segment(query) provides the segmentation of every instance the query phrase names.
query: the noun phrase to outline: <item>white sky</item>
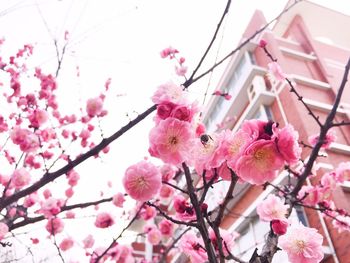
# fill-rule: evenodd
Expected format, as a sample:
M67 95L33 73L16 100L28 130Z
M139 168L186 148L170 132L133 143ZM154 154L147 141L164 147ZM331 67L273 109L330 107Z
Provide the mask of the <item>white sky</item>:
M46 74L57 67L53 39L57 39L60 47L64 44L64 31L70 32L70 37L59 78L59 102L63 111L76 111L83 107L87 98L96 96L104 89L103 85L107 78L112 77L111 91L106 101L106 107L111 113L102 124L104 132L107 136L128 122L126 113L135 118L135 112L142 112L152 104L149 98L157 86L171 79L179 83L184 81L175 76L172 62L160 58L159 51L170 45L178 49L185 58L190 73L207 46L226 4L226 0L179 0L175 1L165 0L75 0L0 0L0 34L7 39L0 55L14 53L26 43L35 44L32 66L40 65ZM78 188L79 196L75 199L93 201L99 197L99 189L106 188L106 181L111 179L115 188L108 190L106 196L121 190L121 179L127 166L140 160L147 155L148 141L148 132L153 125L151 118L144 122L112 145L110 154L101 161L91 160L80 168L82 180ZM222 45L219 51L220 58L234 48L253 13L256 8L262 10L268 21L277 15L285 5L285 0L232 0L231 8L223 29L218 36L218 42L222 37ZM316 2L349 14L350 10L350 2L341 0L335 1L320 0ZM202 101L208 78L191 87L190 91L194 98ZM215 45L213 54L208 65L213 61L219 45ZM76 78L76 66L80 67L80 77ZM222 68L218 68L214 81L219 75ZM81 228L91 228L79 222ZM215 81L211 84L211 89L215 89ZM121 97L117 94L127 94Z

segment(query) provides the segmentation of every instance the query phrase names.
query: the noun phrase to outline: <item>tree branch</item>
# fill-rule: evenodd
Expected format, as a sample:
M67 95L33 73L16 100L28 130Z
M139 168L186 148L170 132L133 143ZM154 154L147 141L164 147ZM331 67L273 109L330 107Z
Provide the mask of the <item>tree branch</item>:
M126 125L109 137L103 140L97 145L93 148L87 152L79 156L74 160L70 162L66 165L60 169L54 172L49 172L44 174L41 179L32 185L7 197L0 201L0 211L10 204L17 201L17 200L30 194L36 191L45 185L53 181L57 178L64 174L65 174L75 167L89 158L96 155L107 146L141 121L156 109L156 105L154 105L148 109Z

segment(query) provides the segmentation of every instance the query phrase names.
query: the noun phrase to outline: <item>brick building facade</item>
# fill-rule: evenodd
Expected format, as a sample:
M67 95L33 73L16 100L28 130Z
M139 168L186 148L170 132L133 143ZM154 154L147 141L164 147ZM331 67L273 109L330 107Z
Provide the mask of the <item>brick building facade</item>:
M258 45L260 38L265 39L268 43L268 48L303 97L306 103L323 122L329 112L342 79L346 63L350 56L350 35L341 31L350 27L350 17L307 1L302 1L281 17L271 30L267 30L252 41L233 56L220 80L217 88L233 96L229 101L220 96L213 96L206 109L203 120L210 132L224 128L228 128L234 131L238 129L244 120L254 118L271 119L279 123L282 128L286 123L292 124L299 133L301 141L307 142L307 137L320 131L317 124L307 112L305 108L289 90L287 83L270 80L266 78L267 66L270 60ZM241 236L237 241L235 255L240 256L247 260L256 246L261 246L265 235L269 229L269 224L258 221L255 206L273 190L268 188L264 191L261 186L250 186L242 184L235 191L234 198L221 226L227 230L240 232ZM318 229L324 237L324 251L326 256L323 262L349 262L350 252L350 233L344 232L339 234L333 227L330 220L322 217L320 213L310 209L296 208L291 216L307 225ZM336 128L337 140L326 153L327 157L318 160L319 169L318 176L336 167L339 163L350 159L350 127L343 126ZM350 211L350 186L346 183L337 188L333 194L333 198L337 207ZM347 84L340 106L336 115L336 121L349 121L350 115L350 85ZM251 20L243 36L242 41L251 36L258 29L267 23L261 11L256 11ZM288 262L285 255L279 252L273 262ZM211 192L208 199L213 200L212 205L221 198L217 192ZM280 183L287 179L286 174L282 173L275 181ZM302 156L305 160L311 150L304 149ZM309 183L315 184L319 178L315 177ZM223 183L222 187L223 193L227 186Z

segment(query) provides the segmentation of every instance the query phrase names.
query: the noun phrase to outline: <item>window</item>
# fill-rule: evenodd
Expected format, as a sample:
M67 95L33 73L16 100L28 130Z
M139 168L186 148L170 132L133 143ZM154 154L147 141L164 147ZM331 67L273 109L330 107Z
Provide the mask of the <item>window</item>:
M243 260L248 261L252 255L255 249L258 248L259 252L260 252L265 242L267 236L270 229L270 224L267 222L260 221L258 215L254 215L248 218L247 217L248 222L238 231L241 237L236 238L233 254ZM302 223L307 226L308 225L306 216L302 207L296 207L292 212L290 218L293 222L293 220L298 220ZM288 262L286 253L278 252L274 258L272 262Z

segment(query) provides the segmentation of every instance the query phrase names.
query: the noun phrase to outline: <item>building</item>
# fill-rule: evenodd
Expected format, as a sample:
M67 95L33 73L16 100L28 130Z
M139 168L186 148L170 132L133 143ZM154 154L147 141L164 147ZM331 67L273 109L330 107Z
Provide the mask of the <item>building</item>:
M350 17L308 1L302 1L279 18L271 30L266 30L233 56L219 82L217 89L232 96L232 100L226 100L221 96L212 96L204 114L203 121L210 132L223 128L228 128L234 131L238 129L244 120L256 118L265 119L271 119L283 126L287 123L291 123L299 133L301 141L307 142L308 136L319 132L318 125L307 113L305 108L289 90L287 83L270 80L266 78L267 66L270 60L258 45L260 38L265 39L268 43L268 49L277 59L283 70L294 83L297 89L304 98L305 102L313 111L323 121L330 110L345 69L345 65L350 56L350 35L340 30L350 28ZM226 215L221 226L226 229L239 232L242 236L238 239L234 254L248 261L254 249L262 244L265 235L269 230L269 225L259 221L256 215L256 205L274 190L268 188L264 191L261 186L250 186L242 184L235 190L234 197L230 204L230 210ZM322 217L320 213L310 209L297 208L292 215L307 225L318 229L324 237L324 246L325 258L322 262L349 262L350 252L350 233L339 233L333 228L330 220ZM350 155L350 127L343 127L336 128L337 142L332 144L327 152L328 158L320 159L318 175L335 168L341 161L349 161ZM336 189L333 195L337 207L350 211L350 191L349 184L344 184ZM350 86L348 83L336 116L337 121L350 121ZM256 11L243 35L242 42L268 22L260 11ZM217 190L208 194L209 206L214 206L221 197ZM285 255L279 252L273 262L288 262ZM282 182L288 178L283 172L275 181ZM302 158L306 158L311 151L304 149ZM222 193L228 187L227 183L222 183ZM316 183L318 178L312 178L311 183ZM295 2L291 0L287 6Z

